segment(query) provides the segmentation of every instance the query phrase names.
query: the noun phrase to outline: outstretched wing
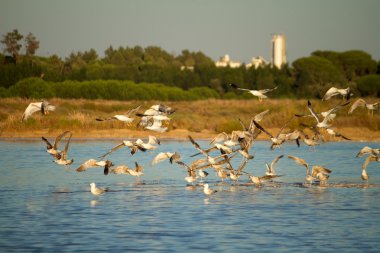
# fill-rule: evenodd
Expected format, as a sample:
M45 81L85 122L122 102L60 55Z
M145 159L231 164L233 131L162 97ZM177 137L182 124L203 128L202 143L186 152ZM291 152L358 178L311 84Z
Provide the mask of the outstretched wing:
M24 112L22 117L22 121L25 121L34 113L41 110L41 108L42 102L33 102L35 103L30 103Z
M272 138L274 137L259 124L254 120L252 120L255 126L262 131Z
M358 99L353 103L348 112L348 114L352 114L355 109L359 107L364 107L366 105L366 101L360 98Z
M265 89L259 90L257 91L263 94L265 94L266 93L277 89L277 85L276 87L269 89Z
M331 98L333 96L338 94L338 89L334 87L331 87L325 94L323 98L321 99L323 100L327 100Z
M274 170L274 167L281 158L283 158L284 155L281 155L277 157L272 161L270 168L271 167L272 170Z

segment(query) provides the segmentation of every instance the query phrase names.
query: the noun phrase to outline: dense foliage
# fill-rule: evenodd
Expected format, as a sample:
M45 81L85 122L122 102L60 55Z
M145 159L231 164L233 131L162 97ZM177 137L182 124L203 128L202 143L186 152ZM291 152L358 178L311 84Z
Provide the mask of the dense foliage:
M368 53L357 50L343 52L325 51L315 51L310 56L295 60L291 66L285 65L280 70L269 65L256 68L247 68L243 65L239 68L217 68L212 60L201 52L192 52L185 50L176 56L167 52L159 47L151 46L144 48L139 46L131 47L107 48L104 53L104 57L100 58L94 48L84 52L71 53L67 58L63 59L55 55L48 57L40 57L34 55L39 46L39 42L30 32L25 40L25 54L20 54L21 45L18 40L24 37L16 30L3 36L4 55L0 55L0 97L16 96L32 98L49 98L53 97L70 98L94 98L128 100L132 99L191 100L207 98L253 98L250 94L240 91L232 90L228 83L234 83L244 88L253 89L260 89L278 87L276 91L271 93L271 97L278 97L299 98L310 97L321 98L326 90L332 85L343 88L350 86L357 95L370 96L379 96L380 92L379 79L379 63L372 59Z

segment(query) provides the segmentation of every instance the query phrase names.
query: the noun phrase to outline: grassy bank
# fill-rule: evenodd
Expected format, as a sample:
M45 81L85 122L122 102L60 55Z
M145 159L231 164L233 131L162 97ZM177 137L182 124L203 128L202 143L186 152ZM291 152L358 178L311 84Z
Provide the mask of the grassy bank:
M136 127L137 120L130 126L118 121L109 121L99 122L94 119L98 117L103 117L126 113L131 108L141 105L141 112L160 101L122 101L70 99L52 99L48 101L57 107L56 111L44 116L36 113L25 122L21 122L22 114L29 103L35 101L17 98L0 99L0 116L1 138L8 138L24 137L33 138L38 138L42 136L55 136L64 130L71 130L76 138L123 138L144 137L150 134L156 134L149 131L144 131ZM247 124L254 115L267 109L271 110L261 124L275 135L285 122L296 113L301 114L307 114L307 100L293 100L287 99L279 100L265 100L261 103L257 100L213 100L164 102L164 104L176 108L177 112L171 116L172 120L169 124L169 131L159 135L163 138L185 138L189 133L198 138L209 138L222 131L228 132L241 129L238 118ZM368 115L364 109L359 108L351 115L347 114L349 106L339 111L333 126L344 135L354 140L380 141L380 115L376 112L374 116ZM339 100L326 101L312 100L312 104L317 112L327 110L337 104ZM314 123L312 118L295 118L289 125L290 130L297 128L301 122L308 124ZM266 135L261 135L260 139L267 139ZM370 103L372 99L367 99Z

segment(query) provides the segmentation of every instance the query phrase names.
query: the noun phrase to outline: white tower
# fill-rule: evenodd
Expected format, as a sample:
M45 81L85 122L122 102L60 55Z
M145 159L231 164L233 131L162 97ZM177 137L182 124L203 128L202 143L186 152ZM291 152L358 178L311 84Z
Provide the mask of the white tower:
M287 62L286 55L286 40L285 35L273 35L272 38L272 64L278 68L280 69L282 65L286 63Z

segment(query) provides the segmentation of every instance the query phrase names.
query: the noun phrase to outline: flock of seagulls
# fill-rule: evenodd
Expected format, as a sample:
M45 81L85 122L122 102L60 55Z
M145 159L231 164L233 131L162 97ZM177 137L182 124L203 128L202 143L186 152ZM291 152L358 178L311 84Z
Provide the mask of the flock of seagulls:
M343 100L325 112L317 112L311 102L307 101L303 112L296 113L285 121L278 133L272 135L265 127L265 117L270 110L263 111L252 117L248 125L239 119L242 129L233 130L230 134L223 132L217 134L210 142L208 147L203 147L189 134L188 139L195 149L195 154L188 158L196 159L190 162L185 162L177 151L169 151L159 152L152 160L150 164L153 166L166 160L172 165L177 165L187 170L184 179L190 186L203 186L204 195L216 194L216 190L211 189L207 180L212 170L222 183L228 180L233 183L238 183L245 174L249 183L259 187L268 182L272 182L277 178L285 176L284 174L277 174L275 168L284 155L277 156L271 163L265 162L266 170L265 175L255 175L256 173L247 169L247 165L255 158L250 151L259 135L263 134L269 137L271 144L270 149L283 148L282 144L286 142L295 142L296 146L301 146L301 141L315 151L317 146L325 141L324 134L347 140L351 139L339 133L333 125L338 113L349 105L352 94L349 88L345 89L339 89L332 87L326 93L322 101L328 100L335 96L341 95ZM115 166L109 157L114 152L125 147L129 149L132 156L138 151L143 152L156 149L162 145L158 137L150 134L147 141L141 139L133 140L124 140L101 155L97 159L90 158L82 163L75 171L84 172L90 168L103 168L104 175L113 174L121 174L130 175L138 178L143 175L144 168L135 161L134 169L124 164ZM160 133L168 130L164 123L170 120L169 116L177 110L161 104L152 106L140 114L140 105L124 114L95 119L98 121L119 120L129 124L133 122L135 115L141 119L137 124L142 128ZM41 138L46 144L46 151L54 158L54 162L67 167L74 162L74 158L68 159L68 151L72 135L71 131L66 131L56 137L52 145L45 137ZM321 165L311 165L302 158L289 155L287 157L306 169L304 185L316 184L322 186L327 186L332 170ZM358 152L357 157L366 156L362 169L361 177L364 181L369 179L366 168L370 162L380 162L380 149L365 146ZM55 107L45 101L37 103L31 103L22 117L23 121L39 110L44 114L55 109ZM372 114L379 109L379 103L369 104L359 97L352 105L347 114L352 114L355 109L359 107L367 108ZM235 89L248 91L253 95L258 97L260 101L268 96L263 94L277 89L249 90L240 88L234 84L230 85ZM91 194L98 195L108 192L106 188L98 188L95 183L91 183ZM302 120L297 129L287 130L290 122L297 118ZM241 158L237 166L233 165L232 160ZM59 149L60 143L66 141L62 150Z

